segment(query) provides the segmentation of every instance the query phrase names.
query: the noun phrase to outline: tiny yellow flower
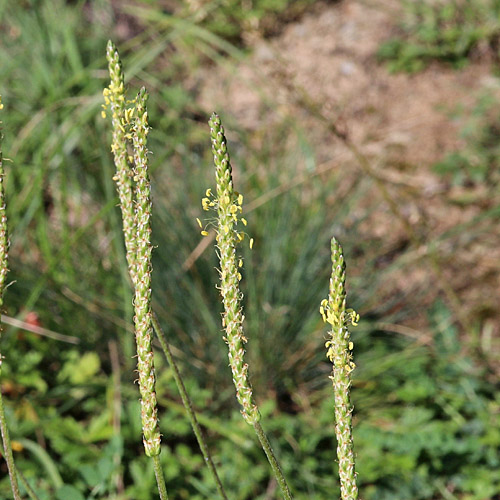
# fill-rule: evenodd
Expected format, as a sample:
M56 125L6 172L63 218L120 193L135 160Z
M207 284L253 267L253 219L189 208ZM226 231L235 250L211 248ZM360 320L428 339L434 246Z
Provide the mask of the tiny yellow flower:
M358 325L359 319L360 317L358 313L353 312L353 314L351 316L351 322L353 326L357 326Z
M125 109L125 113L124 117L126 122L129 124L133 115L134 109L132 108L127 108L129 109ZM144 113L143 117L147 115L147 113Z
M20 442L14 440L10 442L12 443L11 444L12 450L18 452L23 451L24 447L23 446Z
M254 248L253 247L254 240L255 239L251 238L249 244L250 249Z
M198 218L196 218L196 220L200 228L202 227L202 224L200 219Z

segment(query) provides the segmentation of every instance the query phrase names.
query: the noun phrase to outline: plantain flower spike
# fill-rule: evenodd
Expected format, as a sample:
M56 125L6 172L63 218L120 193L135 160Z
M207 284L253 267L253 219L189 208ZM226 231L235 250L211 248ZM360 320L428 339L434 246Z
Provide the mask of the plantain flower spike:
M225 340L228 345L229 351L228 355L237 397L242 409L242 415L249 424L256 424L260 419L260 415L253 398L252 387L249 379L248 366L244 361L246 339L243 332L243 324L244 316L241 302L242 296L239 285L241 278L239 266L242 263L236 252L236 244L243 239L243 235L237 231L238 216L241 212L243 197L233 189L232 171L224 130L219 117L214 113L209 121L216 174L217 193L214 198L211 191L207 190L207 198L203 199L202 204L204 209L216 208L218 213L218 224L216 237L220 260L220 288L224 307L223 324L225 331Z
M124 76L118 51L112 41L108 41L107 48L107 56L110 79L110 85L103 90L104 103L102 113L105 118L108 107L111 113L113 133L111 150L113 154L116 168L116 174L114 178L116 182L121 206L123 222L123 228L127 260L132 281L135 282L135 258L136 254L135 245L134 208L133 160L129 156L127 144L132 141L132 119L134 112L134 108L127 108L127 103L125 99Z
M357 324L359 317L352 309L346 309L346 293L345 289L346 269L342 248L336 239L332 237L331 246L332 272L330 282L328 299L324 299L321 303L320 310L323 320L331 325L330 337L325 345L327 349L327 356L333 364L333 372L331 378L334 390L337 449L342 500L354 500L358 498L356 479L352 432L352 414L353 408L350 401L351 372L355 368L351 352L354 344L350 341L348 324Z
M151 457L159 454L161 440L158 423L153 350L151 344L153 332L151 305L151 274L152 270L151 219L152 206L148 168L147 147L147 137L149 130L146 106L147 96L146 90L142 88L136 100L136 114L133 124L133 139L136 187L135 233L136 249L136 265L135 296L134 301L135 313L134 317L138 359L139 386L141 397L141 415L143 431L143 438L146 454Z

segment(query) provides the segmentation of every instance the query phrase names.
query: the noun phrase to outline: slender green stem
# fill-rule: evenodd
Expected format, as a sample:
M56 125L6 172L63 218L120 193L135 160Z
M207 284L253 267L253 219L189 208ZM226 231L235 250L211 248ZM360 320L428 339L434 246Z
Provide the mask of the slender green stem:
M153 456L154 469L156 478L159 492L161 500L168 500L168 495L167 493L165 480L161 466L160 459L159 455Z
M8 271L8 248L9 244L8 240L5 193L4 186L4 177L3 160L1 148L2 131L1 126L2 122L0 120L0 315L3 304L3 296L6 276ZM9 433L6 421L2 395L0 389L0 429L2 438L4 454L6 460L13 496L15 500L20 500L20 496ZM1 378L2 355L0 349L0 380ZM0 321L0 340L2 335L2 326ZM0 97L0 110L4 108Z
M292 496L287 484L284 476L277 460L275 456L269 441L262 427L259 422L255 422L253 426L261 444L261 445L265 452L274 474L284 496L285 500L291 500Z
M173 375L179 391L181 398L205 461L206 464L212 476L219 494L224 500L228 500L226 494L214 464L202 430L199 424L190 399L185 388L181 375L163 331L156 315L153 310L152 320L154 329L159 340L164 353L173 371Z
M13 457L9 434L6 422L2 395L0 390L0 429L2 437L4 453L7 465L14 500L21 500L17 479L16 470ZM1 365L1 358L0 363Z

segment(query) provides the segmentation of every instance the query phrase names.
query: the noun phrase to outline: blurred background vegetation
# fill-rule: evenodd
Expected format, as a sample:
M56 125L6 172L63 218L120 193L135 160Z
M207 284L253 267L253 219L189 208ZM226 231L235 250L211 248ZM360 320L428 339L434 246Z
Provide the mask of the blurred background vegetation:
M154 298L156 310L171 341L230 499L279 499L263 453L238 412L221 332L215 252L200 236L195 217L202 217L200 199L214 185L206 120L217 105L228 133L238 191L244 192L249 234L256 240L253 252L245 250L244 290L252 379L267 429L297 499L338 498L330 367L324 351L325 329L317 308L328 291L330 238L334 233L346 250L349 302L362 316L353 334L356 368L353 381L354 431L361 496L365 499L500 499L500 390L498 287L500 281L499 110L498 52L500 28L500 1L401 2L390 0L318 3L312 0L203 1L0 0L0 81L10 236L10 286L6 294L4 318L22 320L24 327L5 325L1 348L4 357L2 384L17 464L42 499L154 499L154 472L142 449L131 315L132 309L110 151L110 124L100 117L103 87L108 84L104 44L111 37L120 49L131 96L143 84L149 91L154 202ZM305 47L318 18L334 37L358 29L353 46L363 44L363 22L352 19L356 14L372 25L378 18L372 12L385 12L379 41L354 62L367 69L370 90L383 78L400 86L420 81L432 86L441 73L457 80L468 69L487 82L471 98L440 109L455 138L422 160L403 152L412 143L369 142L376 129L357 135L358 124L389 111L398 103L389 95L379 108L363 104L370 92L349 97L348 104L325 100L309 85L287 73L287 51L278 53L288 39L289 56ZM166 362L160 352L156 358L163 447L162 458L172 499L215 498L215 489L204 466ZM251 88L260 100L234 101L230 91L217 101L217 93L249 75L258 80ZM319 51L301 57L313 77L316 66L326 68L337 52L332 45L322 66ZM11 498L4 462L0 464L0 498ZM66 336L56 339L28 331L41 328ZM428 151L430 144L412 142L418 153ZM325 83L336 94L338 84L333 77ZM352 60L340 67L349 78Z

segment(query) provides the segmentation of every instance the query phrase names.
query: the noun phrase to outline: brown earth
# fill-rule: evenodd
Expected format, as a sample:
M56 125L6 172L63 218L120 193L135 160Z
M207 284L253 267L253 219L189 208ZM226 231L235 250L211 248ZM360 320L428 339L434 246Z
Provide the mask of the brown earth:
M377 259L390 262L399 256L406 262L382 281L378 301L400 294L402 306L412 311L403 325L387 325L388 329L429 341L427 321L423 312L439 295L444 298L464 331L474 332L483 350L490 353L500 351L499 291L500 287L500 240L498 228L492 227L492 217L477 222L473 219L499 203L499 194L485 186L455 186L433 172L431 165L447 153L463 146L458 133L464 121L450 118L450 113L460 105L469 110L484 91L500 95L500 83L492 75L489 61L478 61L459 71L437 64L415 75L389 73L376 57L377 49L395 31L400 15L401 3L393 0L351 1L315 6L296 23L288 25L278 37L268 40L254 36L252 57L235 66L227 66L204 75L200 103L206 109L214 108L231 117L243 128L262 137L286 116L299 117L314 148L318 169L335 163L330 175L365 176L371 183L369 195L359 208L366 215L358 237L373 240L379 248ZM446 235L454 228L458 228L456 234ZM358 150L357 160L350 145Z

